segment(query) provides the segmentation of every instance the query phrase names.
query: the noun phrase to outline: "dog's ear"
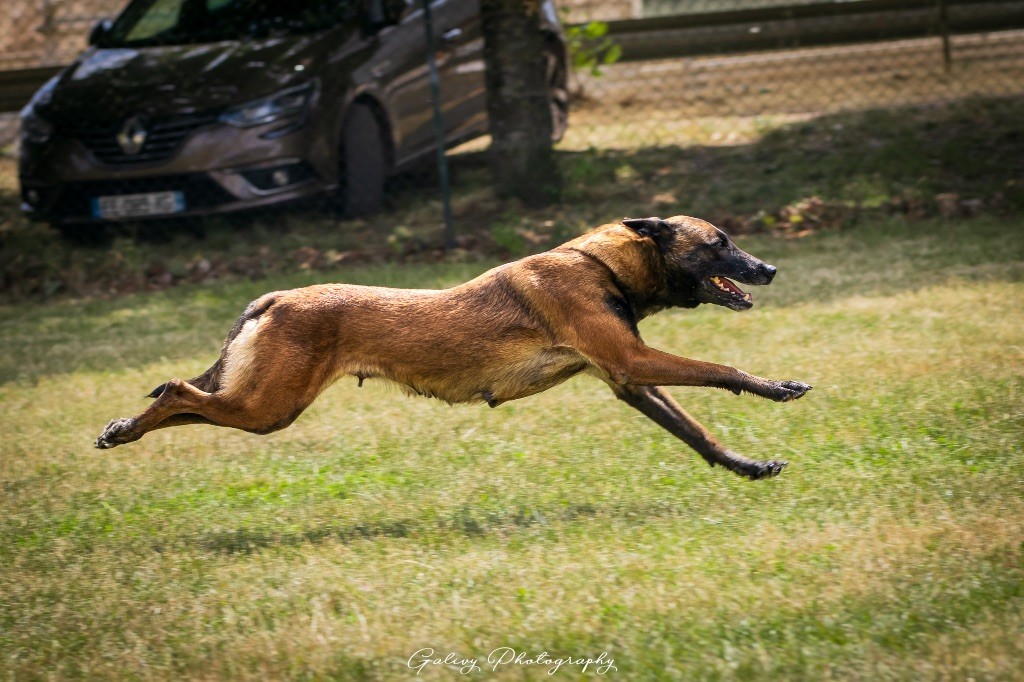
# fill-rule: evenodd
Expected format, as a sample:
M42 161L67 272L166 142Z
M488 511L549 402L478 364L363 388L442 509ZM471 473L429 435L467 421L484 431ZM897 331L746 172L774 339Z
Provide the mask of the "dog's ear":
M652 238L663 251L674 235L674 229L660 217L650 217L648 218L624 218L621 222L623 225L631 229L641 236Z

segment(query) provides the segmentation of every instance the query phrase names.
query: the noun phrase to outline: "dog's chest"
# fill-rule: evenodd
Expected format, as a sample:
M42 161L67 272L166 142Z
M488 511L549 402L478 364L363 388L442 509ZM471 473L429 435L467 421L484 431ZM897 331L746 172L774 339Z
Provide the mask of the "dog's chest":
M541 350L490 374L490 385L482 392L489 393L490 399L485 394L484 399L493 405L535 394L556 386L588 367L588 362L573 349L550 348Z

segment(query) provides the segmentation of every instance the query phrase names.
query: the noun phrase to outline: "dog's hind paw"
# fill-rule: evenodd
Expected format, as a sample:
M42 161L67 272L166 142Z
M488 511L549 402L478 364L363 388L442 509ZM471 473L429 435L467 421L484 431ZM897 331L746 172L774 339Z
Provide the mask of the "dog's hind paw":
M753 480L758 480L778 476L789 463L784 460L753 460L742 456L735 452L726 450L709 462L712 466L719 465L723 466L740 476Z
M126 434L134 427L134 419L130 418L113 419L108 423L103 432L95 441L94 446L99 449L109 449L136 439L132 438L125 438Z

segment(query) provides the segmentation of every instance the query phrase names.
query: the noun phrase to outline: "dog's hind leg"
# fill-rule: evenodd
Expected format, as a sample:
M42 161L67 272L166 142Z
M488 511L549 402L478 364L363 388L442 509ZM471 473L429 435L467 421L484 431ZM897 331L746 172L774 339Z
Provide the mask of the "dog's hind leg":
M293 422L312 400L304 397L294 401L270 400L264 399L259 392L242 397L206 392L180 379L172 379L163 386L163 390L152 404L137 416L112 420L95 442L95 448L106 449L137 440L151 430L186 424L207 424L236 428L256 433L265 434L284 428Z
M666 392L661 387L641 386L625 386L610 384L613 390L619 398L645 415L693 448L712 466L722 466L738 474L755 480L778 475L788 462L775 460L761 461L749 459L727 449L720 443L697 421L690 415Z
M321 341L319 336L312 334L313 341L298 339L287 323L275 322L272 308L279 294L273 293L260 298L249 307L228 335L220 358L204 373L188 381L174 379L157 387L148 396L156 399L147 409L134 417L112 420L95 442L97 448L106 449L137 440L151 430L186 424L207 424L235 428L262 435L285 428L297 418L335 377L329 341Z

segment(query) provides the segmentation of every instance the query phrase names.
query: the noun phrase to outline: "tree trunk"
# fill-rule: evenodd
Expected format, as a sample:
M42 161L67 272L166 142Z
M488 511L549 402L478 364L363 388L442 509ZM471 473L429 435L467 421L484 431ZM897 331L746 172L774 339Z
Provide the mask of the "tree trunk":
M557 200L562 186L552 147L552 122L547 89L547 61L545 57L546 39L540 28L540 0L481 0L481 15L485 44L487 107L492 140L488 156L497 195L517 197L529 206L545 206Z

